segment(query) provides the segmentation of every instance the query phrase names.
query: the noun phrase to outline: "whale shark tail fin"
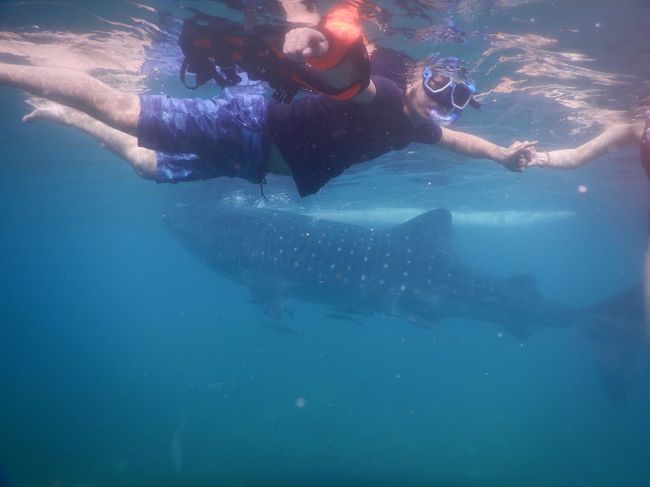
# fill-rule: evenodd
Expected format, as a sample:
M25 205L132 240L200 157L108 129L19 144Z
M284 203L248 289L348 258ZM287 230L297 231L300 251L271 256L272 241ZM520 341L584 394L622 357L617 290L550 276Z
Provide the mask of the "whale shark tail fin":
M616 405L622 404L627 399L629 386L636 364L639 352L643 349L644 342L644 302L643 287L639 285L604 300L586 309L586 318L580 326L581 330L589 340L598 374L609 398Z

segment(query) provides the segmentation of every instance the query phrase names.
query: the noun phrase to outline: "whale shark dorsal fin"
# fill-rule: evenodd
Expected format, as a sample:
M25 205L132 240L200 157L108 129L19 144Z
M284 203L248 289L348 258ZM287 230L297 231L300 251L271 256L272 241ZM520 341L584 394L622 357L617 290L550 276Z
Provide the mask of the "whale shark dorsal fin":
M292 312L286 308L285 303L286 285L279 280L271 277L260 276L253 272L243 272L242 279L248 287L251 294L251 302L259 307L268 317L277 319L292 315Z
M391 232L396 235L407 236L419 240L435 240L446 239L450 237L452 229L452 216L450 211L446 209L434 209L421 214L395 227Z

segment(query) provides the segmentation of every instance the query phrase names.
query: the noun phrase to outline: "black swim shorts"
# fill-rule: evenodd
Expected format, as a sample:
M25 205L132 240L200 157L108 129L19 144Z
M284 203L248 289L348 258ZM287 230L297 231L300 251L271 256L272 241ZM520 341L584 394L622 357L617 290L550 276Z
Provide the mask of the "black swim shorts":
M137 131L138 145L156 151L157 161L157 182L173 182L212 178L221 176L240 177L257 184L263 181L271 145L267 122L267 100L260 94L237 93L233 94L226 93L221 97L210 99L180 99L157 95L144 95L140 97L141 108Z

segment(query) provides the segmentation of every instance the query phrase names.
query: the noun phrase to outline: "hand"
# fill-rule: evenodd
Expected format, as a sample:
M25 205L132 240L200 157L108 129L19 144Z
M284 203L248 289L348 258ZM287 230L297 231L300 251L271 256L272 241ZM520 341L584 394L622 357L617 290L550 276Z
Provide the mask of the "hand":
M529 164L533 159L536 152L534 146L539 142L535 141L526 141L522 142L516 141L509 147L505 151L500 162L506 168L514 172L522 172Z
M548 152L538 152L535 148L531 148L531 154L530 159L525 163L526 167L543 167L549 165L550 157Z
M323 56L329 51L329 44L325 36L317 30L309 27L291 29L285 36L283 51L284 55L290 59L299 62L304 62L307 58Z

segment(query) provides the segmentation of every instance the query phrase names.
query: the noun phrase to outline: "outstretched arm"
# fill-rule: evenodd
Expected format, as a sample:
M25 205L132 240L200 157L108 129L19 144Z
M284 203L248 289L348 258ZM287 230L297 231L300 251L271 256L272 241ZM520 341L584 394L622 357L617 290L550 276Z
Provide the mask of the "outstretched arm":
M521 172L526 165L534 149L536 141L515 142L507 148L499 146L483 138L462 132L454 131L441 126L442 132L442 136L438 144L441 147L466 156L474 158L481 158L493 160L511 171Z
M558 169L574 169L613 150L630 143L640 143L643 131L643 122L631 123L633 124L616 125L609 128L604 132L595 138L576 148L570 149L564 149L546 152L534 152L530 160L526 165L529 167L546 167Z

